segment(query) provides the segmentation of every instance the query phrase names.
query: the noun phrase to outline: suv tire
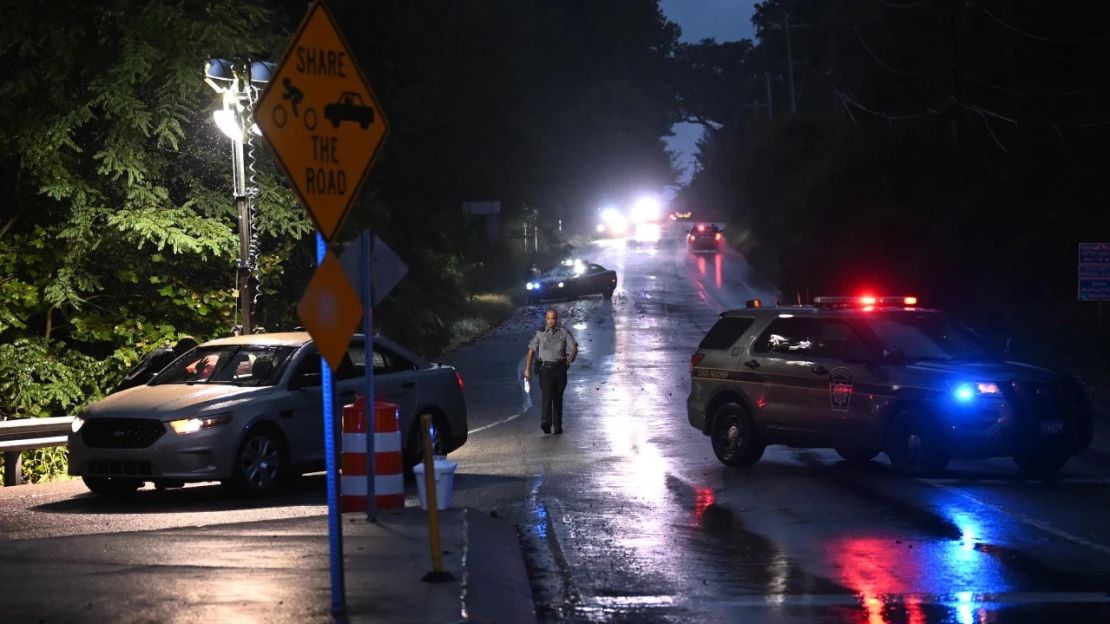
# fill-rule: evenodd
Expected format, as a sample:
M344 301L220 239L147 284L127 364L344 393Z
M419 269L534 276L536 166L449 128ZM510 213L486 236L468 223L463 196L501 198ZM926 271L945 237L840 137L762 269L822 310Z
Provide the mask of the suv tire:
M880 452L879 450L865 448L861 449L857 448L837 448L836 451L838 455L849 463L860 464L868 462L874 459Z
M917 477L936 476L943 473L949 459L944 447L943 437L933 418L926 412L914 408L899 415L888 432L886 451L895 470L907 476Z
M143 482L136 479L107 477L97 477L83 476L82 479L88 489L92 492L101 496L114 497L126 497L134 495L139 488L143 485Z
M1033 478L1046 479L1054 477L1070 459L1070 455L1063 453L1041 453L1037 454L1017 455L1012 458L1026 475Z
M766 448L760 439L749 414L743 406L734 402L729 402L722 405L717 409L713 418L710 434L713 450L720 462L728 466L751 466L760 460Z
M258 496L270 494L282 488L287 480L288 466L288 455L286 451L284 441L281 436L269 428L259 428L248 433L242 441L236 454L233 466L233 475L231 483L236 491L249 496Z

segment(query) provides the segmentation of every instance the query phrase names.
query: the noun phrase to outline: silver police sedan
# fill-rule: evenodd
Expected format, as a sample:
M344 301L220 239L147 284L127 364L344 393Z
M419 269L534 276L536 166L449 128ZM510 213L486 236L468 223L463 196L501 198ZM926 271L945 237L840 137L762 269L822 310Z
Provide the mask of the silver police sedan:
M112 394L80 412L69 438L70 474L81 476L92 492L108 495L128 494L150 481L158 488L173 487L191 481L220 481L247 494L264 494L280 488L291 476L324 469L320 358L309 334L301 332L251 335L213 340L179 357L147 384ZM406 466L414 465L423 455L418 425L422 414L432 415L434 452L442 456L466 443L467 415L462 378L453 367L425 361L390 340L374 337L372 355L377 397L398 405ZM356 393L362 393L367 356L364 337L356 334L336 375L336 390L344 404L352 401Z

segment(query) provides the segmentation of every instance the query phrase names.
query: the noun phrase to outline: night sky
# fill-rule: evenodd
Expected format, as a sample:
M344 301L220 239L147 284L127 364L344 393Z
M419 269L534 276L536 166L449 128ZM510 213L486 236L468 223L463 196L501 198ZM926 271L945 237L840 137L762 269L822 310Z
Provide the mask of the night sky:
M753 0L661 0L660 5L665 15L682 27L682 42L694 42L709 38L719 41L729 41L755 37L751 19L755 4ZM677 152L677 164L685 170L680 180L686 183L692 173L693 157L696 151L696 144L701 135L701 128L698 124L683 123L673 126L674 136L666 140L670 149Z

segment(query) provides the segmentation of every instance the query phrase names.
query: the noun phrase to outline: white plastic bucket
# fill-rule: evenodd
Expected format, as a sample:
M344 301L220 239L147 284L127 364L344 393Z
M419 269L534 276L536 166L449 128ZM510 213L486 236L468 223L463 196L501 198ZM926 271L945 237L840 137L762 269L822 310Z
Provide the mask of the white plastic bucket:
M457 467L457 463L444 459L434 459L434 465L436 488L436 499L437 509L443 510L449 508L452 502L454 477ZM425 468L424 463L420 462L414 466L413 471L417 482L420 505L423 510L427 510Z

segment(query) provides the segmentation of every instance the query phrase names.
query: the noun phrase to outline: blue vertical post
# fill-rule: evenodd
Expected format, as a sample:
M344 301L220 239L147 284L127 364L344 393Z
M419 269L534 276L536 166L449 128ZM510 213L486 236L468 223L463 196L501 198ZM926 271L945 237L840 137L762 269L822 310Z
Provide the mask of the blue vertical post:
M341 614L345 612L345 587L343 561L341 515L339 511L339 480L336 456L335 395L334 379L328 362L321 354L322 396L323 420L326 470L331 584L332 613ZM326 243L321 233L316 231L316 255L318 268L323 262L326 252Z
M376 474L375 455L375 436L376 422L373 359L373 299L371 290L372 286L372 236L370 230L363 230L361 237L361 249L363 261L360 268L361 291L363 296L364 316L365 381L367 402L367 434L368 472L367 497L368 501L367 520L376 523L377 515L375 481Z

